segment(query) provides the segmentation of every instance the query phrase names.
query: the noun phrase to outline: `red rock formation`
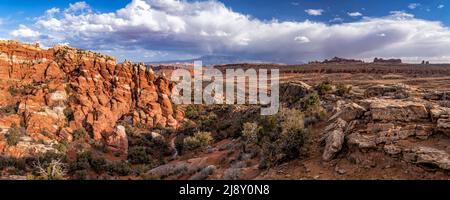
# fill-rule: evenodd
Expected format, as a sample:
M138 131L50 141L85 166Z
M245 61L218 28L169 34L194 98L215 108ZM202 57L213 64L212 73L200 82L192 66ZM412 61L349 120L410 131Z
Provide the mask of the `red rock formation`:
M111 137L116 127L116 123L122 119L131 119L135 124L139 123L153 127L157 125L177 127L178 122L174 119L181 119L180 112L174 111L170 99L171 83L164 77L156 77L153 71L142 64L134 64L128 61L117 65L115 58L88 51L79 50L70 47L57 45L47 50L42 49L37 45L27 45L12 41L0 41L0 108L14 104L19 104L16 116L26 128L28 134L33 137L38 136L43 131L55 136L60 140L65 139L70 140L72 131L83 127L90 132L96 141L104 141ZM0 120L2 127L8 126L4 122L13 121L14 117L0 115ZM66 114L73 110L73 119L67 119Z

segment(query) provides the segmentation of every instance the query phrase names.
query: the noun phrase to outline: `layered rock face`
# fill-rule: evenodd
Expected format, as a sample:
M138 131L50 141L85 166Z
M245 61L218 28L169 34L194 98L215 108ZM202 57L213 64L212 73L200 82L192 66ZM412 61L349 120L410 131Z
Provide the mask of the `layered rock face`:
M424 93L405 85L395 85L391 86L377 85L365 89L364 98L355 101L351 99L336 101L333 113L329 119L329 125L324 131L322 140L325 144L323 151L323 160L330 161L340 153L344 146L348 147L350 153L361 152L367 153L381 151L390 156L412 163L430 168L438 168L449 171L450 152L447 144L450 133L450 108L439 105L445 95L436 95L436 97L430 97L429 93ZM432 94L442 94L437 91ZM329 104L334 102L325 102Z
M121 131L117 131L116 123L120 120L124 120L137 124L143 124L149 127L162 126L177 127L177 119L182 119L182 113L174 111L170 98L172 84L164 77L156 77L152 70L141 64L134 64L128 61L117 65L115 58L88 51L84 51L64 46L56 46L47 50L42 49L37 45L27 45L12 41L0 41L0 97L0 108L10 108L11 112L0 114L0 127L5 136L13 123L19 124L26 129L26 134L35 139L62 141L72 141L74 132L83 128L96 141L107 143L113 143L118 140L123 143L119 137L124 137Z

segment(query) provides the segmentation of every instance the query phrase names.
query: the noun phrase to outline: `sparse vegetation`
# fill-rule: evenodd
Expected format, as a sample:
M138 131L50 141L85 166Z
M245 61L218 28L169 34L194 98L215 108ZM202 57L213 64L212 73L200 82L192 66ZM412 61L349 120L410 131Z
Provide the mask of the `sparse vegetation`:
M53 160L49 163L44 163L42 164L39 160L35 166L36 169L38 174L38 179L45 180L60 180L64 179L67 173L66 164L65 164L60 160Z
M77 129L73 132L73 136L75 140L79 140L87 137L88 134L85 128L81 127Z
M129 148L128 155L128 160L129 160L131 164L146 164L150 162L150 160L149 156L146 151L146 148L144 147L131 147L133 148Z
M3 115L10 115L17 114L18 108L18 104L10 104L12 105L8 105L0 108L0 116Z
M64 114L68 122L73 121L74 119L74 112L72 108L70 107L66 107L63 111Z
M317 85L316 84L315 90L319 93L317 94L322 95L327 94L331 92L333 88L332 85L332 81L328 80L326 80L322 82Z
M193 150L206 147L207 146L211 143L213 139L210 132L198 132L191 136L184 138L184 148L186 149Z
M10 128L5 135L7 142L7 143L9 146L13 146L17 145L19 141L21 136L25 135L25 129L21 127L18 127L16 123L12 123L11 127Z
M336 87L335 95L336 94L338 96L343 96L347 95L351 92L352 88L351 86L347 86L343 84L338 84Z
M36 88L37 87L32 84L27 84L29 85L17 86L11 86L8 88L8 92L13 96L22 96L31 94Z
M307 155L307 150L309 138L309 131L304 128L304 116L302 112L294 109L282 109L277 115L271 116L266 116L261 119L260 123L262 127L258 135L257 143L262 150L262 159L260 165L261 169L267 167Z

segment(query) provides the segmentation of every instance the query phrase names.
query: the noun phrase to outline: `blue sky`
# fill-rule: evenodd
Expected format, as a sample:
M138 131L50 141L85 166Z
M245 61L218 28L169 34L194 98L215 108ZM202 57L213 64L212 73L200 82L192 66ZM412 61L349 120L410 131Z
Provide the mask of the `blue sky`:
M82 1L60 0L45 1L27 0L16 1L0 0L0 39L15 39L27 42L38 42L47 48L56 43L67 43L77 48L90 49L116 56L120 60L127 58L138 61L152 61L195 58L204 55L226 55L239 57L243 59L293 63L338 56L368 59L375 57L400 57L411 62L419 62L424 59L440 62L450 61L450 42L450 2L441 0L397 0L393 1L377 0L287 0L269 1L246 0L196 1L162 0L117 0L113 1L99 0L88 0Z

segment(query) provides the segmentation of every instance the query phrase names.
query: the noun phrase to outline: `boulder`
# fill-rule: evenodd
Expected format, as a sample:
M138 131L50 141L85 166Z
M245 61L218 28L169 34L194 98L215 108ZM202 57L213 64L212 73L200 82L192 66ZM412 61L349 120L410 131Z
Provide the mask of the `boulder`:
M335 119L340 118L345 121L349 122L353 120L358 119L362 117L366 111L366 109L359 105L355 103L349 103L344 105L343 104L342 108L336 109L337 111L330 119L330 121L334 121Z
M443 132L444 133L448 135L449 137L450 135L450 119L440 119L437 121L437 125L436 127L437 131Z
M291 105L295 104L302 98L306 96L311 92L312 88L311 86L303 82L299 81L293 81L280 85L280 101L287 104L287 105Z
M376 121L393 122L412 122L429 121L429 114L424 104L422 103L409 101L405 101L386 99L377 99L373 100L370 100L370 113L372 120Z
M378 85L367 88L365 92L365 96L366 98L377 97L385 97L397 99L404 99L409 97L411 88L409 86L402 84L397 84L393 85Z
M429 167L437 167L446 170L450 170L450 158L449 154L444 151L429 147L414 147L416 148L408 149L404 150L403 154L406 161Z
M340 151L341 150L344 143L345 135L345 131L348 124L343 120L339 118L336 121L325 128L325 132L322 138L321 137L321 142L325 142L325 147L322 155L322 159L326 161L329 161L333 159Z
M346 138L348 146L353 147L355 147L359 149L375 149L377 146L373 137L366 136L356 132L349 135Z
M119 152L125 154L127 154L128 150L128 140L127 135L125 129L125 127L119 125L115 128L114 132L106 137L106 144L111 150Z
M333 159L336 155L342 148L344 141L345 135L343 130L339 129L329 132L325 140L325 147L324 151L322 155L322 159L325 161L329 161Z

